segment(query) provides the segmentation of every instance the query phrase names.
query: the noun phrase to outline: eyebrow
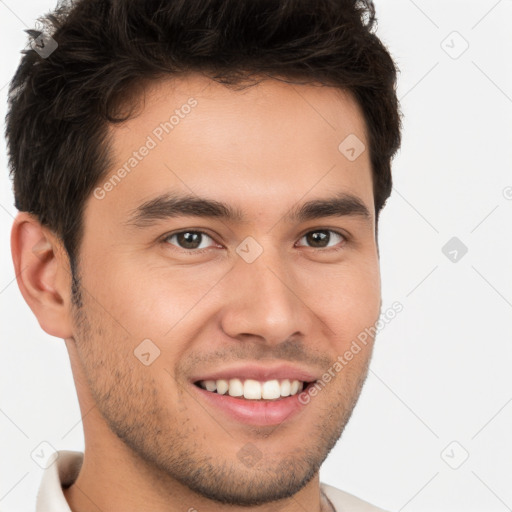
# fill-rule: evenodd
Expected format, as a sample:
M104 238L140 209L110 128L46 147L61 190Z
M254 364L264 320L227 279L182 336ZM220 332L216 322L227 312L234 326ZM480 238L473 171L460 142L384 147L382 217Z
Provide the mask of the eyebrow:
M173 194L163 194L141 204L132 211L125 225L132 225L139 228L149 227L161 220L185 216L191 216L201 218L214 218L237 223L248 223L242 210L238 208L216 200L196 196ZM340 193L335 196L323 199L315 199L294 207L282 218L287 223L300 223L326 217L338 217L353 216L362 218L366 222L370 223L372 219L370 212L362 200L356 196L348 193Z

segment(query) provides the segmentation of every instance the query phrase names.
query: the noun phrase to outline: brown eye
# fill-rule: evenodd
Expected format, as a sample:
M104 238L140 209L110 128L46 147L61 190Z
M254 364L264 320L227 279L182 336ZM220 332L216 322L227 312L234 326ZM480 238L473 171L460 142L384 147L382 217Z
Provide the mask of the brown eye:
M213 240L210 236L203 232L199 231L188 231L184 231L172 234L168 236L164 239L165 242L169 242L171 245L175 245L179 248L191 251L195 251L208 248L204 245L205 239ZM176 240L176 244L168 241L174 239Z
M346 238L341 234L332 230L327 229L323 230L317 230L311 231L305 234L301 239L305 239L311 248L316 248L321 249L334 247L337 244L346 240ZM334 245L328 245L332 242L334 242Z

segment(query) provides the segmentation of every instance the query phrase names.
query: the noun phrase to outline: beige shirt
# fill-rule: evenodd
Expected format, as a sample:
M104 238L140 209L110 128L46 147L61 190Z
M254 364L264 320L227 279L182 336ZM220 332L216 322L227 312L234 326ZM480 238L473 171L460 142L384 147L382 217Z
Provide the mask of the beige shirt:
M37 497L36 508L36 512L72 512L66 500L61 486L69 486L76 480L82 464L83 458L83 453L74 451L59 451L55 462L45 469L42 479ZM320 483L322 489L335 508L337 512L386 512L352 495L331 486Z

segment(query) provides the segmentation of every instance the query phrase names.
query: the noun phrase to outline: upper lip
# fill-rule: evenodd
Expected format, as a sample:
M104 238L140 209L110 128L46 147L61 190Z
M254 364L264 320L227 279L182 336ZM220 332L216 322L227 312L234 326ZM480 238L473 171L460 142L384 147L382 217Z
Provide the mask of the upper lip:
M312 382L317 380L313 372L303 368L287 364L283 364L271 366L267 365L246 364L227 367L220 369L207 372L203 374L192 377L193 382L209 380L229 380L234 378L245 379L251 379L261 381L266 381L275 379L280 380L286 379L307 382Z

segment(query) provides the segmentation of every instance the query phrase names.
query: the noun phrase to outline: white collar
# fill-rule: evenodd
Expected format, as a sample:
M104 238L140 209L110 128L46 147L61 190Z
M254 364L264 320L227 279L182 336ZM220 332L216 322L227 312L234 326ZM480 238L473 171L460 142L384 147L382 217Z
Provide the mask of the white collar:
M55 460L50 466L45 469L38 492L36 502L36 512L72 512L64 495L62 488L70 486L76 479L82 465L83 459L83 453L74 451L57 451Z

